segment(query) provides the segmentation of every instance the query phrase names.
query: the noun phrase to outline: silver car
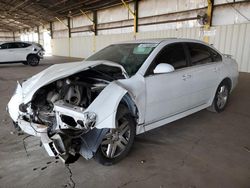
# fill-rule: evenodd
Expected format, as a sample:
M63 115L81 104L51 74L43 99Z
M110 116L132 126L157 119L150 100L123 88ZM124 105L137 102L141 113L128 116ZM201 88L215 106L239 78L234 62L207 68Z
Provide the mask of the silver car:
M133 144L135 135L143 133L201 110L207 108L215 112L222 112L226 107L230 94L237 84L238 76L237 62L228 55L223 55L213 47L197 40L181 39L159 39L157 40L139 40L110 45L91 56L82 62L69 63L54 65L35 75L17 86L16 90L8 105L7 109L16 127L29 134L40 137L44 147L50 156L58 156L67 163L75 162L81 155L87 159L95 158L100 164L110 165L119 161L127 155Z

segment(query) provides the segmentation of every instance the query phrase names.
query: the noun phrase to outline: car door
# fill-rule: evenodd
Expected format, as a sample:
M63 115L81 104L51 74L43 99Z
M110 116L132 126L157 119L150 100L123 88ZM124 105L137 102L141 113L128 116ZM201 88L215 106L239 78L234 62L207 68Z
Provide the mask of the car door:
M188 67L187 55L184 48L183 43L175 43L168 45L161 50L149 67L147 71L145 76L146 94L146 104L145 119L145 123L148 124L155 122L185 111L191 108L192 104L190 101L190 93L192 93L192 77L190 67ZM175 69L175 71L169 73L155 74L153 72L154 68L161 63L167 63L172 65Z
M193 81L192 85L194 97L196 98L195 103L196 101L196 105L207 104L210 100L210 99L214 97L214 93L217 87L218 87L219 75L218 71L220 67L222 59L220 55L214 50L208 46L205 45L200 43L194 43L188 42L190 43L186 43L190 57L191 64L192 68L192 75Z
M10 43L4 43L0 45L0 62L8 62L10 59L10 55L11 57L10 52L8 48L8 44Z
M5 56L5 61L7 62L11 62L20 61L17 57L17 55L16 54L20 47L18 43L14 42L10 42L12 43L6 43L7 45L6 53L4 54Z
M26 61L27 56L30 50L29 46L31 46L31 44L20 42L19 43L15 43L17 44L17 48L15 50L15 55L16 61Z

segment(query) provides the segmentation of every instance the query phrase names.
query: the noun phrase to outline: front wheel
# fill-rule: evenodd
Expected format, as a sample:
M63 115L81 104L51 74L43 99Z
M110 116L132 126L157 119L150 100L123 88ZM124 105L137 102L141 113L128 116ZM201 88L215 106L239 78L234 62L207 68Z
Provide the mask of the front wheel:
M224 111L224 109L225 109L228 102L230 90L228 84L226 82L222 82L217 89L214 99L213 103L210 108L207 109L213 112L219 112L217 113Z
M35 55L29 55L27 59L27 64L31 66L37 66L39 63L39 57L38 57Z
M118 126L114 129L111 129L107 132L102 141L95 155L95 160L104 165L111 165L116 163L125 158L131 149L132 145L133 145L134 139L136 133L135 129L136 123L128 109L128 108L123 105L120 105L120 106L117 113L116 120L116 126Z

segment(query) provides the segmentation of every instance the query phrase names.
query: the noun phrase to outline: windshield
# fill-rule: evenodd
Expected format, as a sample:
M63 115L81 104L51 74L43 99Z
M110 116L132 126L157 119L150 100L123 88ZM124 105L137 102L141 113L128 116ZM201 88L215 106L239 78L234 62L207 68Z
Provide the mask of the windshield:
M111 45L105 48L86 59L87 61L106 60L114 62L119 64L123 66L129 76L131 76L135 74L153 50L157 45L158 44L152 43L128 43L126 44L117 44Z

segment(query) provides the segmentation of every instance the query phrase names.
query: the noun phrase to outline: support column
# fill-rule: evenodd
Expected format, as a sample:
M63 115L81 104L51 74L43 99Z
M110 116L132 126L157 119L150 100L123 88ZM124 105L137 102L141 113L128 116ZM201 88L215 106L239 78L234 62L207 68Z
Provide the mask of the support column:
M209 31L211 26L212 26L213 9L214 1L214 0L207 0L208 5L207 10L208 21L206 25L204 27L204 31ZM209 43L209 36L204 36L203 38L204 42Z
M53 26L51 21L50 23L50 31L51 39L53 39Z
M97 23L98 25L97 15L97 11L93 11L93 28L95 36L99 35L98 34Z
M40 33L39 26L37 26L38 39L38 43L40 44Z
M134 0L134 32L137 33L138 31L138 14L139 4L139 0Z
M13 30L13 41L15 41L15 32Z
M68 33L68 37L71 38L71 26L70 23L71 25L70 18L71 17L67 17L67 21Z
M127 3L123 0L121 0L125 8L126 7L127 8L129 12L133 15L134 21L134 37L136 37L136 34L138 29L137 26L138 28L138 23L136 22L138 22L136 14L137 11L137 14L138 12L138 2L136 2L138 0L135 0L135 9L136 7L137 9L137 10L136 12L135 12L133 12L128 3ZM137 3L137 6L136 4Z

